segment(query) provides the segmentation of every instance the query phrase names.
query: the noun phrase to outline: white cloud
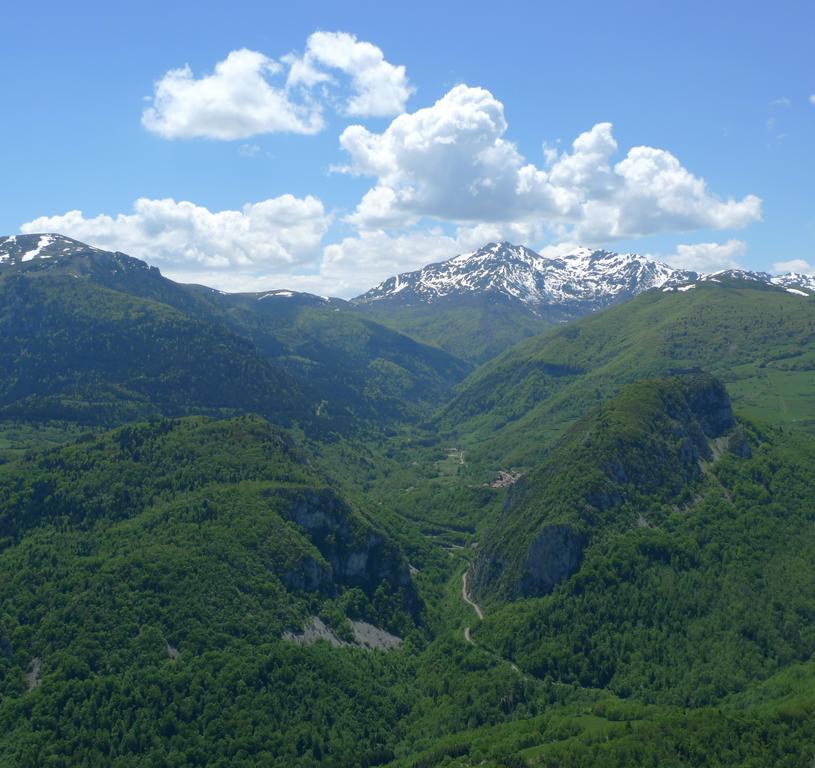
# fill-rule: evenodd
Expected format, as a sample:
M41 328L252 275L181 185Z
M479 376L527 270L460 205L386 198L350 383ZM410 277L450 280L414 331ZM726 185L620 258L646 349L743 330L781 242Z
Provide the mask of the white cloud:
M549 259L556 259L571 253L581 247L579 243L565 241L565 242L550 244L538 249L537 252L542 256Z
M803 259L792 259L794 260L781 261L773 264L773 271L777 273L783 273L794 272L807 274L811 274L815 273L815 267L805 260Z
M560 212L568 207L571 201L557 199L559 190L553 190L544 183L533 183L520 194L518 188L524 181L524 161L514 145L502 138L507 128L502 105L487 90L459 85L430 107L397 117L382 134L374 133L359 125L348 126L340 137L340 145L350 155L351 163L345 170L352 173L377 177L377 186L367 193L349 221L361 227L372 228L405 223L418 216L466 222L515 220L544 212Z
M809 99L812 104L815 104L815 94L811 94L813 95L810 95Z
M239 154L245 157L254 157L258 155L261 151L261 147L256 144L244 144L239 147Z
M393 236L381 231L364 232L326 247L321 273L324 280L336 286L337 294L350 296L359 294L395 274L420 268L426 264L448 259L458 252L456 240L438 230L424 230Z
M388 63L379 47L343 32L318 32L309 36L305 55L288 54L277 61L260 52L244 49L232 51L224 60L217 63L212 73L196 78L189 65L168 71L156 82L151 105L142 113L142 123L146 129L164 138L207 138L225 140L245 139L259 134L276 133L315 134L324 128L323 102L333 103L342 98L341 112L359 117L390 116L400 113L413 90L408 81L405 68ZM326 70L339 71L351 80L346 87Z
M212 211L187 201L137 199L132 213L86 217L79 211L70 211L62 215L41 217L21 225L22 233L57 232L105 249L121 251L143 259L169 273L197 274L202 273L251 276L300 272L317 269L321 255L321 241L330 221L320 200L314 197L296 198L291 195L283 196L245 205L239 210Z
M270 78L281 73L281 65L263 54L245 49L230 52L225 60L217 63L212 74L195 79L189 66L168 71L155 85L153 104L142 113L142 124L150 131L168 139L202 137L227 140L244 139L258 134L280 132L312 134L322 129L324 123L319 105L314 103L294 104L285 89L271 84Z
M322 68L336 69L350 76L352 93L345 102L344 112L349 115L361 117L372 116L392 116L403 112L407 100L414 90L409 83L404 66L396 66L386 61L382 50L369 42L360 41L353 35L341 32L316 32L308 38L306 51L303 57L289 56L283 60L290 64L288 80L289 85L301 85L309 87L322 82L332 82L332 78Z
M354 124L343 131L339 142L351 159L344 172L374 177L377 183L364 197L348 221L363 229L403 226L424 217L457 222L510 222L533 221L546 224L559 238L596 243L663 232L742 227L761 218L761 200L751 194L740 200L722 200L710 192L703 180L684 168L676 157L664 149L634 146L616 165L612 161L618 150L611 123L600 123L578 137L566 153L547 152L547 170L526 162L514 144L503 137L508 129L502 104L484 89L458 85L430 107L396 117L381 134Z
M761 218L761 200L751 194L739 201L732 199L722 201L709 192L703 179L695 176L682 166L678 159L666 150L642 146L632 148L624 159L614 166L612 192L609 199L587 194L584 206L585 216L576 229L586 237L631 237L662 232L690 231L702 228L724 229L741 228Z
M576 244L605 245L614 240L667 232L742 227L761 217L761 202L756 196L722 200L667 150L643 146L630 148L622 157L610 123L601 122L579 135L565 151L545 143L543 168L528 162L508 138L503 105L487 90L459 84L430 107L399 115L379 134L357 124L344 129L339 141L350 162L340 170L376 180L347 220L358 228L356 234L321 248L331 218L318 198L287 195L243 206L240 210L212 211L187 201L138 199L131 213L85 217L79 210L26 223L23 232L58 231L102 247L124 251L158 265L169 276L229 290L259 290L284 287L350 297L395 274L503 239L527 244L553 238L562 244L544 247L543 256L558 256ZM142 117L147 127L167 137L201 136L230 139L272 131L315 132L323 123L321 103L342 102L337 109L354 114L383 114L402 109L411 91L403 68L388 64L381 50L344 33L319 33L310 36L305 54L284 56L281 64L249 50L233 51L211 74L196 80L188 68L171 71L157 83L155 101ZM741 240L678 246L669 262L703 271L733 266L746 247ZM259 154L259 146L246 143L237 150L248 157ZM340 92L337 73L348 76L347 88Z
M724 243L711 242L692 244L681 244L677 246L675 254L665 257L656 257L672 266L695 271L708 273L726 269L739 268L737 257L744 255L748 249L745 242L735 239L731 239Z

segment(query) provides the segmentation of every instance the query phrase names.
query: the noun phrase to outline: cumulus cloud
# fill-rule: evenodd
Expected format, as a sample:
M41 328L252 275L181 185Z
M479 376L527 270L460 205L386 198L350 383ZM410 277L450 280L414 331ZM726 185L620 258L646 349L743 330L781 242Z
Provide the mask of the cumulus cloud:
M543 255L558 256L576 244L605 245L616 239L695 230L740 228L761 218L760 198L722 199L666 149L640 146L621 152L611 123L599 122L563 149L545 143L543 168L529 162L509 138L503 105L487 90L459 84L429 107L398 115L380 133L355 124L342 131L340 145L348 160L340 171L374 180L347 220L357 232L323 248L322 243L331 219L318 198L287 195L243 206L240 210L214 211L187 201L137 199L132 212L86 218L79 210L26 223L23 232L58 231L105 248L120 250L154 263L175 279L200 282L228 290L258 290L281 287L352 297L388 277L504 239L527 244L549 240L561 243L543 248ZM348 115L383 115L401 111L412 91L403 68L388 63L380 49L345 33L318 32L310 36L304 53L285 56L278 61L245 49L233 52L209 74L196 79L188 67L168 72L156 85L155 99L142 118L147 128L169 138L196 136L233 140L273 131L308 133L321 130L326 104ZM702 271L734 266L746 247L741 240L679 246L668 262ZM250 157L259 153L259 146L246 142L237 151Z
M815 273L815 267L805 260L803 259L794 259L791 260L775 262L773 265L773 271L777 273L785 273L794 272L807 274L811 274Z
M506 221L527 217L539 211L559 212L569 206L570 200L558 200L556 192L543 183L519 193L524 163L514 144L503 139L507 126L502 105L486 90L461 85L454 88L431 107L397 116L383 133L374 133L359 125L350 126L343 131L339 142L352 161L343 170L354 174L377 177L377 185L367 193L349 220L361 228L376 228L410 222L413 218L425 216L456 221Z
M708 273L726 269L739 268L738 258L746 253L747 249L746 243L740 240L732 239L724 243L711 242L692 244L681 244L677 246L674 254L666 257L657 257L673 266L694 271Z
M371 43L357 40L356 36L343 32L316 32L308 38L305 54L301 57L293 55L283 58L290 66L288 84L310 87L318 83L333 82L333 78L324 69L340 70L351 78L351 94L345 101L343 110L346 114L359 117L374 116L392 116L403 112L407 100L414 90L409 83L404 66L396 66L386 60L381 49Z
M320 200L314 197L296 198L290 194L245 205L239 210L212 211L187 201L139 199L135 202L132 213L86 217L79 211L70 211L62 215L41 217L21 225L22 233L57 232L105 249L121 251L145 260L160 267L169 274L193 275L198 273L252 275L283 274L317 269L321 256L321 242L330 221Z
M259 134L279 132L314 134L324 126L320 105L313 103L296 104L290 98L285 88L273 85L270 79L282 72L282 65L259 52L242 49L230 53L225 60L217 63L213 73L196 79L189 66L168 71L155 85L153 104L143 112L142 123L148 130L168 139L201 137L226 140L243 139Z
M224 60L217 63L212 73L197 77L188 65L168 71L155 84L151 105L142 113L142 124L148 130L166 139L203 138L234 140L269 133L315 134L324 128L324 102L333 103L342 100L341 112L358 117L390 116L400 113L412 91L404 67L390 64L377 46L343 32L317 32L308 37L305 55L289 54L277 61L260 52L244 49L232 51ZM330 71L340 72L349 81L346 88Z
M351 162L339 170L377 179L347 220L364 230L406 225L422 217L458 222L544 221L560 238L596 243L663 232L678 232L704 228L739 228L761 218L761 200L751 194L740 200L723 200L711 193L704 180L691 173L667 150L643 146L631 148L619 162L613 163L618 150L611 123L600 123L578 137L567 152L548 152L546 170L527 162L505 134L508 128L502 104L487 90L459 84L430 107L398 116L381 134L359 125L348 126L339 139Z
M813 95L810 95L809 99L812 104L815 104L815 94L811 94Z
M396 235L391 235L379 230L360 233L358 236L348 237L337 243L326 246L321 275L327 285L335 286L339 295L353 296L363 292L394 274L417 269L427 264L447 259L459 252L456 239L437 230L422 230Z
M549 259L557 259L573 252L581 247L579 243L565 241L565 242L549 244L544 246L536 251L542 256Z
M576 229L590 239L600 236L613 237L630 237L663 232L678 232L704 228L722 229L741 228L761 218L761 200L751 194L739 201L730 198L724 202L710 193L703 179L695 176L682 166L678 159L666 150L642 146L632 148L624 159L614 166L612 188L609 199L587 195L584 205L584 216Z

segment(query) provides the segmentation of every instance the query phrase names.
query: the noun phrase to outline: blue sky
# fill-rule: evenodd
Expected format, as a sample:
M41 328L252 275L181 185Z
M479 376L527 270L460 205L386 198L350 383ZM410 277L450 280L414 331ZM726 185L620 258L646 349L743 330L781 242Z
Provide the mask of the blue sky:
M237 2L15 4L4 11L0 144L5 181L0 214L0 233L52 229L145 258L173 277L237 290L284 286L351 296L392 273L446 257L499 236L555 254L579 243L647 253L707 270L735 264L768 270L815 265L815 56L815 4L803 1L768 4L674 2L570 3L327 3L289 4ZM206 81L220 62L232 62L228 75Z

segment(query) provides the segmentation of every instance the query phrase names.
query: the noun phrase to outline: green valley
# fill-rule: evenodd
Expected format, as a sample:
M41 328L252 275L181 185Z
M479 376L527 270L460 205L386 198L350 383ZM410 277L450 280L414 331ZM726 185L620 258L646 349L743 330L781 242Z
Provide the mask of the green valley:
M491 357L511 339L499 328L456 356L440 349L446 318L456 339L465 329L457 312L434 311L432 334L342 301L291 292L229 294L173 283L133 258L79 248L77 253L0 269L0 312L7 342L0 354L3 419L0 479L0 766L446 766L800 766L813 759L815 600L810 574L815 557L815 379L815 305L809 297L735 278L679 290L655 290L532 336Z

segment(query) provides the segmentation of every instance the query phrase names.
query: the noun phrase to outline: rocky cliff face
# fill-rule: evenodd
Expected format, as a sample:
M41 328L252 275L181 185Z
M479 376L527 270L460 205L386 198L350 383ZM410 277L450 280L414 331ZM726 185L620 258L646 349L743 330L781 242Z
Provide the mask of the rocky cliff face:
M708 377L699 377L697 382L685 388L685 397L690 414L698 421L707 437L718 437L733 427L735 423L730 399L722 382ZM681 419L686 414L678 414Z
M523 576L518 587L519 593L524 596L547 594L559 583L577 571L580 565L585 544L584 537L577 535L569 525L555 524L544 526L531 542L524 565Z
M283 513L306 533L322 556L323 563L309 557L283 575L284 581L290 588L327 592L331 592L335 584L360 587L367 592L373 592L383 580L394 588L406 590L412 594L413 589L408 566L395 547L379 532L362 526L354 519L347 504L329 488L320 490L282 490L277 493L285 498Z

